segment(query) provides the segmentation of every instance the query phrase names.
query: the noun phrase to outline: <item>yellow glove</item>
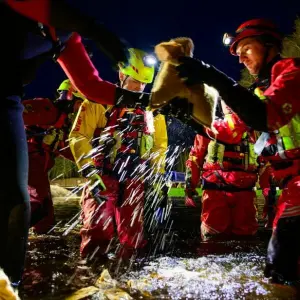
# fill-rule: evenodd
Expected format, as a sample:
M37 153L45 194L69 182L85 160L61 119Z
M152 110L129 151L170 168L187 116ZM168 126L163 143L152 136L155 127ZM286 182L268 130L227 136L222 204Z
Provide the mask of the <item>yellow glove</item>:
M96 201L100 204L104 201L108 200L107 199L105 196L101 195L101 192L106 191L106 187L101 177L97 173L97 169L93 166L91 166L83 170L83 176L87 178L89 181L89 187L91 195L93 196Z
M96 186L100 186L99 187L101 191L105 191L106 189L106 187L103 181L102 182L102 178L96 173L92 175L88 178L91 182L90 183L90 187L92 188Z
M43 139L43 143L50 146L55 141L57 133L55 128L51 128L50 130L49 128L49 133L46 134Z

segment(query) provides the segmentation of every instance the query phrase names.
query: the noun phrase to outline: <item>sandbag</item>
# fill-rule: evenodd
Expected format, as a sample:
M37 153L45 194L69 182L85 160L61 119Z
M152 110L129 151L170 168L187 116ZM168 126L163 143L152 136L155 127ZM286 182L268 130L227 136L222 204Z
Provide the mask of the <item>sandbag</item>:
M163 42L155 46L155 52L161 63L159 71L155 79L151 94L150 106L154 109L161 108L171 102L175 98L188 99L188 102L192 104L192 118L196 120L199 123L210 128L213 119L215 108L215 103L217 102L218 94L216 90L204 84L195 85L191 87L187 87L178 76L176 68L179 65L178 58L182 56L193 56L194 46L193 41L187 37L180 37L178 38L174 38L167 42Z

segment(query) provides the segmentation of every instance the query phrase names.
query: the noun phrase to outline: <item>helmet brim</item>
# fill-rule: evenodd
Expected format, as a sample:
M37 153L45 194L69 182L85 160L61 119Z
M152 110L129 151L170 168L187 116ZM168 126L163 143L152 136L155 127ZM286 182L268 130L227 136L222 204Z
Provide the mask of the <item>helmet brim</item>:
M272 36L273 38L278 40L279 41L283 40L280 34L273 31L260 30L254 29L247 29L242 32L238 34L233 42L230 47L230 53L235 56L237 56L236 50L239 42L244 39L246 38L255 37L266 35Z

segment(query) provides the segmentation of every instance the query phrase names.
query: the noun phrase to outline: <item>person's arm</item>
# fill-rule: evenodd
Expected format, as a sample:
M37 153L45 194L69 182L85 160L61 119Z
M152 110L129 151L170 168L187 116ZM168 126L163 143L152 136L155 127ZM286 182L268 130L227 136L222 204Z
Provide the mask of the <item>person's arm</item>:
M127 106L135 105L140 103L146 106L148 105L150 94L130 91L125 89L120 88L113 84L102 79L99 75L98 71L91 60L84 46L81 41L81 36L77 33L73 33L66 43L64 48L58 57L57 61L68 77L73 85L89 100L95 102L102 104L113 105L121 104Z
M292 118L300 113L300 103L299 99L300 91L300 59L297 58L293 59L292 58L280 60L273 66L272 71L271 86L264 92L265 100L263 102L260 98L214 67L203 62L189 57L181 57L182 64L177 67L180 77L185 81L186 85L192 85L201 83L205 83L217 89L221 97L226 103L247 125L256 130L264 132L268 132L276 130L289 123Z
M95 67L81 41L81 36L77 33L73 33L69 40L65 43L65 47L57 59L57 61L73 85L88 99L95 102L103 104L114 105L116 101L117 87L112 83L102 80L97 69Z
M191 150L189 156L188 160L186 162L186 169L185 180L186 184L185 191L185 205L189 207L196 207L194 200L194 196L198 196L196 189L199 183L200 179L205 156L207 152L208 145L210 140L203 136L198 134L195 138L194 145Z
M22 0L24 1L16 0L5 0L6 4L15 11L20 14L35 21L42 23L44 25L72 32L75 31L84 36L88 38L93 38L94 35L99 35L100 33L94 32L100 28L96 28L95 20L91 17L84 14L81 11L64 0Z
M105 114L105 110L103 106L99 104L95 104L86 100L82 104L79 110L70 133L69 136L69 144L76 163L84 177L88 179L89 191L98 204L100 204L108 199L100 194L107 189L95 165L92 152L92 146L91 144L94 133L97 128L104 127L106 122Z
M209 139L201 135L197 134L194 141L194 144L189 154L189 158L186 162L186 184L187 188L194 190L195 190L199 182L202 168L207 150L208 145L210 141Z
M100 127L104 127L106 123L105 113L105 109L102 105L93 103L86 100L82 103L69 135L69 144L76 163L80 170L88 165L94 167L94 162L90 154L91 154L92 146L91 142L94 136L95 130Z
M269 88L263 93L266 98L268 129L271 131L278 129L285 125L289 123L293 117L300 113L300 59L284 59L274 65L273 70L273 81Z
M6 4L12 9L18 13L28 18L41 23L44 25L71 32L77 32L84 37L94 40L103 53L116 63L122 62L126 63L128 54L125 45L116 34L107 29L104 25L96 23L96 21L92 17L82 14L80 10L71 5L66 0L25 0L21 1L15 0L5 0Z
M237 84L233 85L227 92L227 96L224 98L226 103L244 120L246 124L256 130L267 132L271 132L280 128L289 123L293 117L300 113L300 103L299 99L300 91L300 59L282 59L273 66L272 72L271 85L264 93L265 98L263 101L249 91Z

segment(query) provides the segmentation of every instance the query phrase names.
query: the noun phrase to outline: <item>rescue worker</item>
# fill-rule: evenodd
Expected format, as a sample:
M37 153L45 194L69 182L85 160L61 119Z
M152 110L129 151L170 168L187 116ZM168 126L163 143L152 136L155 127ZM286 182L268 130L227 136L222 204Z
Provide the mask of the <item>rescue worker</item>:
M0 264L14 285L18 286L23 270L27 240L30 215L29 200L27 189L28 169L27 144L22 116L23 108L21 100L23 84L29 84L36 74L36 70L42 62L54 56L77 88L84 94L85 88L94 95L89 95L90 99L112 104L116 103L122 94L127 93L121 100L133 102L142 95L119 89L109 83L102 81L90 60L81 42L80 34L95 41L102 50L113 59L114 63L127 62L125 45L112 33L102 25L97 24L92 18L85 16L78 10L69 5L66 1L30 0L19 1L15 0L5 0L0 2L0 29L3 46L1 50L1 62L2 70L5 75L1 91L3 102L0 119L0 125L3 132L2 139L6 141L1 147L0 155L3 159L1 166L2 170L1 182L6 188L1 189L0 197L2 205L0 211L0 234L2 242L0 249ZM54 27L69 33L61 36L61 43L55 36Z
M157 178L156 184L161 184L161 179L158 175L164 173L165 157L168 144L165 117L160 114L156 114L153 121L153 114L137 101L135 105L131 106L118 105L105 108L101 105L84 100L70 134L70 146L79 168L90 184L84 188L82 195L82 212L83 226L80 233L82 238L80 250L82 256L85 257L95 251L104 255L116 232L122 248L130 253L132 249L144 247L145 243L143 228L143 218L145 187L147 180ZM144 90L145 86L153 81L155 67L147 64L147 53L138 49L130 49L130 64L124 68L120 68L119 74L120 86L125 89L140 92ZM96 148L92 149L92 140L96 137Z
M74 159L67 142L70 130L78 110L85 97L73 88L68 78L62 82L57 90L59 97L54 101L47 99L41 98L23 101L25 108L23 116L26 129L29 157L29 169L28 188L30 197L31 211L31 224L35 233L42 234L47 233L54 225L54 211L48 175L48 173L54 165L56 156L62 156L70 160Z
M203 189L202 200L201 227L201 236L204 241L214 238L226 238L252 236L257 232L258 225L256 217L256 210L255 201L256 195L253 189L257 181L257 170L258 168L257 157L254 152L254 136L236 114L229 110L221 99L219 105L218 113L212 125L212 130L206 129L207 136L211 136L211 139L202 135L197 134L195 138L194 145L190 153L189 158L186 163L186 205L191 206L195 206L193 199L197 195L196 188L201 180Z
M299 186L300 180L300 124L299 119L300 103L298 99L300 92L300 58L281 58L280 53L282 42L282 37L276 25L266 19L255 19L246 22L239 26L234 36L226 35L225 41L230 47L230 53L239 57L239 61L247 68L251 75L257 80L250 90L245 89L236 82L212 66L205 64L201 61L189 58L181 58L182 65L178 67L179 75L183 78L187 78L186 83L191 84L204 82L217 89L224 100L240 117L246 124L257 130L265 132L260 137L255 146L255 151L271 163L273 170L273 178L283 190L277 204L276 215L273 224L273 233L269 243L265 276L271 277L273 282L283 283L288 282L294 283L298 279L297 270L297 263L300 253L300 241L298 237L300 232L300 190Z

